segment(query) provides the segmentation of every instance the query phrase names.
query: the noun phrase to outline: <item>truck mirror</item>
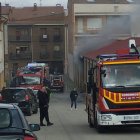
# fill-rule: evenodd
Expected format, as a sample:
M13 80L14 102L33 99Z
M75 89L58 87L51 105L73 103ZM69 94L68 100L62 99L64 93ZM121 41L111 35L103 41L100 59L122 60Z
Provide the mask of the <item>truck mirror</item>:
M89 83L87 81L87 93L91 93L91 87Z

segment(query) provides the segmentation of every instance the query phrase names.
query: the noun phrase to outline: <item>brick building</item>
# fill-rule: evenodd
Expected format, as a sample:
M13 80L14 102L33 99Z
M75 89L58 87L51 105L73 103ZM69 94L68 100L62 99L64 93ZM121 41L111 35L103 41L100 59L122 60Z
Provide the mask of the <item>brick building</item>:
M60 73L64 73L65 53L66 42L65 41L65 11L63 7L59 4L55 6L51 6L47 7L39 6L38 7L36 3L31 7L25 7L21 8L11 7L11 9L9 13L8 30L8 54L6 54L5 59L6 57L5 62L8 68L6 78L10 79L14 76L17 69L17 68L25 66L27 63L32 62L43 62L48 63L48 64L50 68L50 72L52 73L56 71Z

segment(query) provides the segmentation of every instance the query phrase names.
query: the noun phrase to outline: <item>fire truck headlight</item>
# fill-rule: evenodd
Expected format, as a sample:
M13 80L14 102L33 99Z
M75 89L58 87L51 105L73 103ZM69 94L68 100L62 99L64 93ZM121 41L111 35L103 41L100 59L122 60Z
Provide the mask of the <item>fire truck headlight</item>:
M102 115L101 118L102 121L111 121L112 119L111 115Z

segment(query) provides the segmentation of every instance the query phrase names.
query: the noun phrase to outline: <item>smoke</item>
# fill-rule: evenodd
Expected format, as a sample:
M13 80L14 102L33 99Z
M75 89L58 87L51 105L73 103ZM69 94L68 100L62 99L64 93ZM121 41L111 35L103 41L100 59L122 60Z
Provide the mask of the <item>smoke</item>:
M107 19L108 22L102 28L102 29L97 35L93 37L93 34L90 34L87 38L85 34L85 36L78 40L77 44L79 44L75 47L74 54L74 59L76 63L79 63L79 57L87 52L91 51L96 50L115 41L115 39L121 35L131 34L130 33L130 27L129 20L130 22L129 16L109 16Z
M140 37L140 31L138 31L139 27L140 27L139 22L140 24L140 15L139 6L135 7L134 7L133 11L134 12L126 13L126 15L119 15L109 16L108 15L106 24L102 27L101 31L98 32L95 37L93 34L89 34L87 37L87 34L79 39L78 40L76 44L78 45L76 47L75 45L74 55L74 59L75 63L80 63L79 60L81 55L83 55L87 52L93 51L101 48L111 43L117 39L117 38L121 36L124 37L130 37L130 35L134 36L139 35ZM133 0L135 4L140 4L140 1L138 0Z

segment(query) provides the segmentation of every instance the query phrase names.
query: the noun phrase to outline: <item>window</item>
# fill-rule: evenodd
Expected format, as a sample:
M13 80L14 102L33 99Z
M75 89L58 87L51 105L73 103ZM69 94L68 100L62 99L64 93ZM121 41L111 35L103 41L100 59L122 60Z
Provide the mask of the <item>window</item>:
M16 40L20 40L21 32L20 31L16 31Z
M127 33L127 34L131 32L130 29L131 29L130 20L130 16L126 15L117 16L115 15L113 16L108 16L107 19L107 26L111 28L112 31L116 34L123 34ZM123 25L123 29L122 27Z
M18 46L20 47L16 47L16 54L24 53L25 52L29 51L29 47L27 46Z
M77 21L77 32L79 33L83 33L83 19L82 18L78 18Z
M87 18L87 29L90 30L101 29L102 27L102 19L100 18Z
M40 28L40 36L43 38L47 38L48 37L47 34L47 28Z
M54 35L56 36L60 36L60 28L54 28Z
M61 33L60 28L54 28L54 32L53 41L56 42L60 42L61 40Z
M16 40L19 40L24 39L29 36L29 29L25 28L20 28L16 29Z
M20 47L16 47L16 54L20 54Z

